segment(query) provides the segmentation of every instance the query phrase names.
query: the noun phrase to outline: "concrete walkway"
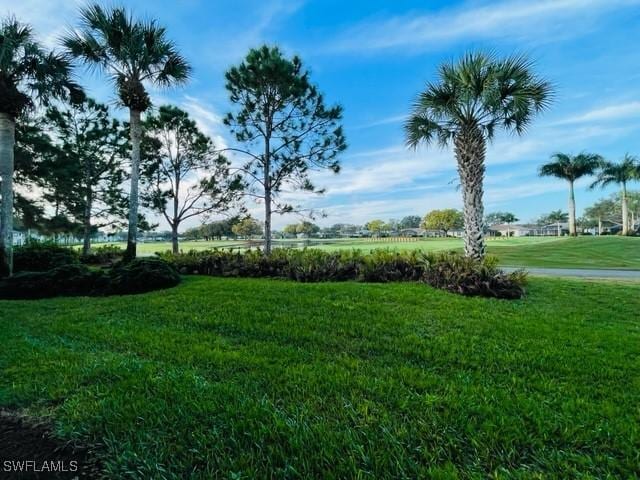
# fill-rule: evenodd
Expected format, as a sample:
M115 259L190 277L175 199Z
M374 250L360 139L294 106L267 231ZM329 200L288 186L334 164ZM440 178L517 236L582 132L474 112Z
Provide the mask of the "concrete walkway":
M553 268L524 267L527 272L532 275L539 276L569 277L590 278L614 279L640 280L640 270L626 270L604 269L587 269ZM507 272L513 272L519 268L513 267L500 267Z

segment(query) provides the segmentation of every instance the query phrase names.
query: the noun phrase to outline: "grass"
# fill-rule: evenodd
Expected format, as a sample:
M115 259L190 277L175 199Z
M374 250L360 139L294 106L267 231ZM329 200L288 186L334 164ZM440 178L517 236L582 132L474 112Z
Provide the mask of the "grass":
M595 268L640 269L640 237L633 237L604 236L602 237L588 237L566 238L553 242L538 244L521 245L516 247L504 246L496 244L490 244L489 253L497 255L502 265L538 267Z
M52 419L60 436L100 445L108 478L633 478L640 475L640 332L637 314L640 307L640 285L533 279L527 299L512 302L457 296L416 284L305 284L274 280L189 277L177 288L139 296L0 302L3 345L0 355L0 406L26 409L32 415Z
M488 239L488 253L498 256L501 264L506 266L571 268L640 269L640 237L623 237L613 236L593 237L586 236L577 238L537 237L523 237ZM314 240L308 242L309 246L326 250L351 249L369 250L379 248L387 248L400 250L417 249L428 251L463 250L462 239L452 238L434 238L406 241L406 242L363 239L344 239ZM202 250L217 247L225 248L234 247L242 247L246 244L241 241L196 242L192 241L180 243L183 252L191 249ZM164 242L138 244L139 255L151 255L156 252L169 250L171 244ZM276 245L290 246L303 245L303 241L295 242L276 242Z

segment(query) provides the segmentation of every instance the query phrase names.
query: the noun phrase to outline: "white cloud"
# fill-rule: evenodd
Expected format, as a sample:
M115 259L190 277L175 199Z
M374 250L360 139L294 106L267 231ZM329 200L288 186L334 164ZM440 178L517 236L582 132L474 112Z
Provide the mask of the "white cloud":
M11 2L10 6L4 6L0 7L0 13L3 17L7 15L13 15L21 22L31 25L34 29L36 36L45 47L50 48L55 48L59 49L59 39L64 32L71 24L70 22L76 18L79 9L84 2L77 0L23 0Z
M632 101L630 102L622 103L598 107L580 114L562 119L554 124L558 125L583 123L596 122L601 122L636 117L640 117L640 101Z
M370 51L390 49L421 49L465 39L513 37L521 38L529 35L537 39L548 39L550 32L558 35L577 34L582 30L573 23L570 31L560 21L565 19L590 21L596 19L606 11L638 4L638 0L507 0L503 1L486 3L480 6L465 5L459 8L446 10L437 13L421 14L412 13L383 20L367 20L349 29L332 44L330 50L337 51Z

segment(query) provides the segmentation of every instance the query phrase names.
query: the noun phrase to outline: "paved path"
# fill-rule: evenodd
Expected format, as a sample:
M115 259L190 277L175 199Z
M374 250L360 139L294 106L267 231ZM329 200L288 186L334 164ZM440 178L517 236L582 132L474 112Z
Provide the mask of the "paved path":
M549 268L525 267L525 270L532 275L539 276L575 277L588 278L623 279L640 280L640 270L626 270L604 269L582 269L560 268ZM518 269L517 267L501 267L504 271L510 272Z

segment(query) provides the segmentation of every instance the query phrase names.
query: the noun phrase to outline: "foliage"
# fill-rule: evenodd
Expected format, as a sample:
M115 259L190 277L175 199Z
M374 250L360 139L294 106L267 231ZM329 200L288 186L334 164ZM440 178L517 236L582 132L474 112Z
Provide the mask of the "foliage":
M129 127L131 146L131 179L129 193L129 204L127 249L125 256L129 259L135 259L140 219L138 209L139 199L138 190L142 136L141 113L147 111L152 104L146 85L150 83L159 87L167 87L183 83L188 79L191 69L189 64L179 53L174 43L167 38L166 30L154 21L138 21L123 7L102 8L98 3L83 7L80 12L81 27L69 31L63 42L70 55L79 59L90 67L100 69L110 76L115 86L120 103L129 109Z
M62 41L70 54L90 66L101 69L109 75L116 87L119 100L123 106L142 112L148 109L151 102L144 83L149 82L162 87L181 83L187 80L191 69L188 63L178 52L175 44L167 38L165 28L161 27L154 21L138 21L122 7L104 8L96 3L82 8L80 12L81 28L73 29Z
M557 224L568 221L568 213L564 212L561 210L556 210L546 214L542 215L538 221L539 225Z
M526 299L513 302L464 297L416 284L300 283L255 279L188 277L179 287L138 297L65 298L31 302L1 302L4 345L0 352L0 407L14 408L54 423L62 440L103 446L97 451L107 478L213 479L231 471L238 478L425 478L442 479L503 478L507 479L634 478L638 472L640 389L634 388L640 354L640 333L636 322L640 284L633 283L531 278Z
M520 220L513 213L509 212L493 212L485 215L485 223L490 226L502 223L511 224Z
M627 154L619 163L605 162L601 163L601 169L598 173L596 180L591 185L592 188L599 186L603 188L609 185L619 185L625 188L627 183L633 180L640 178L640 165L637 158Z
M401 229L420 228L422 220L420 216L416 215L410 215L402 218L397 226Z
M604 161L603 156L596 154L592 154L583 152L577 155L572 155L560 153L552 154L551 161L541 166L539 172L539 176L551 176L573 182L585 176L593 174Z
M0 281L0 299L34 299L58 296L92 295L102 291L106 285L106 278L103 272L98 270L92 270L81 264L65 264L46 271L25 271Z
M422 225L424 229L435 230L440 230L444 232L445 236L451 230L458 229L463 227L463 217L461 212L455 209L444 209L442 210L433 210L425 215Z
M200 226L189 228L184 233L184 237L188 239L203 239L207 241L215 239L221 240L224 237L230 237L234 235L232 228L240 219L236 216L225 219L201 224Z
M108 226L119 226L126 215L127 201L121 185L125 181L124 161L128 149L127 133L121 123L111 117L107 106L88 99L81 103L63 108L52 106L47 110L43 121L52 139L52 153L41 164L41 169L48 173L42 177L40 184L45 190L44 198L55 204L57 215L65 213L78 222L82 229L84 241L83 248L86 254L90 247L90 239L97 229Z
M172 265L158 258L138 258L127 262L123 262L113 267L109 273L109 293L124 294L141 293L161 289L173 287L180 283L180 276L177 271Z
M55 296L129 294L146 292L176 286L180 281L180 276L172 265L157 258L139 258L130 262L117 264L111 270L92 269L79 263L76 250L45 244L30 244L25 248L16 251L20 263L15 264L21 267L21 272L0 281L0 298L15 299L43 298ZM122 249L111 247L98 248L95 254L81 257L83 263L106 263L124 255ZM32 270L27 270L24 265Z
M309 237L316 234L321 230L319 226L311 222L307 221L302 221L295 224L289 224L284 227L283 233L290 235L294 235L301 234Z
M14 17L3 18L0 29L0 111L16 118L26 110L34 107L37 101L46 106L53 99L61 99L70 98L75 101L82 99L84 94L80 86L73 80L71 64L65 55L52 52L47 52L36 42L34 34L30 26L19 23Z
M312 183L309 173L317 169L327 169L336 173L340 170L337 155L346 149L346 143L340 122L342 118L342 108L338 106L326 106L323 96L313 84L299 57L286 58L277 47L264 46L258 49L251 49L240 65L231 68L225 75L227 88L231 102L238 108L235 112L226 114L225 122L242 148L230 149L246 155L247 161L241 168L249 189L248 194L265 202L265 249L269 252L271 248L271 214L295 211L297 207L281 201L280 194L283 189L323 193Z
M385 223L384 221L379 219L375 219L370 221L365 224L365 228L372 233L379 236L384 230L385 228Z
M78 101L85 97L82 89L72 78L70 61L66 56L52 52L46 52L36 40L33 31L29 26L21 24L13 17L1 19L0 28L0 113L6 116L2 121L0 152L0 176L2 180L0 187L0 195L2 199L0 206L0 275L11 274L13 269L13 242L14 192L13 179L15 175L14 150L16 135L15 122L23 118L23 114L37 106L46 106L56 99ZM32 205L25 196L19 195L19 206ZM22 208L23 221L26 210L31 214L39 213L37 208ZM17 149L19 167L23 166L20 154L24 152L19 145ZM18 128L19 135L25 132Z
M88 254L84 254L80 256L80 261L85 264L96 265L102 265L123 259L124 254L124 250L120 247L116 245L105 244L91 249Z
M162 105L156 115L149 116L145 122L146 140L143 144L144 157L142 178L146 189L145 201L155 211L163 216L173 231L174 247L176 253L178 248L178 229L183 221L198 216L223 213L236 206L235 202L244 186L240 175L230 175L230 162L216 151L212 140L202 132L185 111L170 105Z
M551 84L532 73L532 62L522 56L512 56L500 59L491 54L471 52L465 55L457 62L443 63L438 71L439 83L429 83L418 99L413 112L406 124L407 143L414 147L423 142L437 142L445 147L462 131L469 128L478 128L486 139L491 139L499 127L521 134L531 122L533 113L541 111L549 105L552 93Z
M472 296L477 295L508 299L517 299L523 297L523 286L526 282L526 273L522 270L510 273L505 273L497 268L497 259L490 257L481 262L456 254L444 253L425 269L424 279L429 285L455 293Z
M316 249L274 249L269 256L258 250L250 250L244 253L221 250L201 251L191 251L186 254L160 254L161 258L174 265L180 273L220 276L257 277L278 277L307 282L353 280L371 282L410 281L423 281L434 286L467 295L493 296L499 298L520 298L524 293L524 275L503 275L492 259L479 262L474 260L456 261L461 256L456 253L426 253L419 251L400 252L387 250L376 250L367 255L355 250L328 252Z
M463 56L459 61L441 64L438 74L438 82L428 84L418 98L405 126L407 144L414 149L421 143L429 144L437 143L444 147L453 143L462 190L465 236L465 255L479 259L485 255L484 235L483 198L486 146L500 128L522 134L530 124L534 116L549 104L552 93L551 84L533 73L532 63L523 56L511 56L500 59L492 54L472 52Z
M79 263L79 255L75 250L65 247L60 246L54 243L46 242L30 241L24 245L15 247L14 252L14 272L44 272L62 266Z
M259 222L254 219L250 216L244 218L237 221L232 227L232 232L236 235L248 238L254 235L259 235L262 231L262 227Z

